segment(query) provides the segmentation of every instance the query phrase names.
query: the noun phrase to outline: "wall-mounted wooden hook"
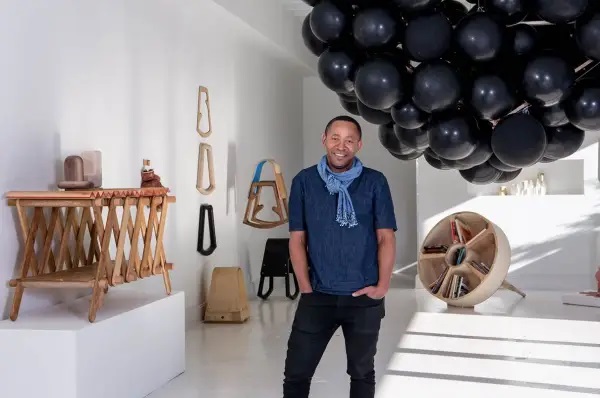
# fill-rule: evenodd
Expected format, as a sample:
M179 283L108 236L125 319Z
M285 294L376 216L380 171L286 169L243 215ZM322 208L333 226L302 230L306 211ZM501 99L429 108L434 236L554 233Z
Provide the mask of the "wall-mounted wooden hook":
M210 106L209 93L207 88L199 85L198 98L197 121L197 129L196 127L197 132L200 136L205 138L211 135L212 131L211 115L210 110ZM204 116L201 109L202 103L202 93L205 93L206 97L205 102L207 111L208 125L208 131L202 131L201 126L202 117Z
M196 188L201 194L208 195L215 190L214 163L212 149L211 144L201 143L199 147L198 161L197 170L197 177ZM204 166L206 160L208 164L208 170L209 186L205 188L204 185L204 178L205 170Z

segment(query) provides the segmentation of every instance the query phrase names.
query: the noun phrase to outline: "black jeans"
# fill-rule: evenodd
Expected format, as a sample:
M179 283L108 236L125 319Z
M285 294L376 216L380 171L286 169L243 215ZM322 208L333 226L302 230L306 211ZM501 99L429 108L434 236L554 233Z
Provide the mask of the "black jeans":
M301 295L289 338L285 365L283 389L283 398L308 398L312 378L326 348L335 331L341 326L344 335L347 358L347 372L350 377L350 398L375 398L375 379L374 358L376 353L381 321L385 315L385 307L384 300L374 300L365 295L357 297L329 295L315 292Z

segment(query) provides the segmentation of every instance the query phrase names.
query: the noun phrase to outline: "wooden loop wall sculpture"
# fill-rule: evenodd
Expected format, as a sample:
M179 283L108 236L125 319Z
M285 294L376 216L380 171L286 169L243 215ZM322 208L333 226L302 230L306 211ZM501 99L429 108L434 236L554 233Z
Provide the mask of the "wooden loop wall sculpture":
M197 176L196 188L201 194L208 195L214 191L216 187L215 183L214 170L214 162L212 148L211 144L201 143L199 146ZM204 177L207 170L209 182L208 187L205 187L205 181ZM205 169L205 162L208 164L207 169Z
M243 223L255 228L264 229L273 228L285 224L288 220L288 207L286 186L280 166L273 159L267 159L258 163L249 191L246 210ZM272 188L275 195L276 205L272 207L273 212L277 214L280 219L276 221L266 221L258 218L258 213L265 207L260 203L261 193L263 188ZM275 175L275 181L260 181L263 165L268 162L272 167Z
M452 306L463 307L472 307L488 299L500 288L505 288L525 297L525 293L506 281L511 257L511 250L507 237L499 227L477 213L469 212L459 212L446 217L435 225L423 241L418 258L418 276L424 287L432 294Z
M206 138L211 135L212 131L212 125L210 109L210 102L208 89L200 85L198 93L197 116L197 120L196 131L201 137ZM202 93L205 93L206 97L205 103L207 110L208 129L206 131L202 131L201 126L203 116L201 108L202 104Z
M199 223L198 239L197 244L197 251L201 254L205 256L209 256L213 253L217 246L215 229L214 214L212 205L206 204L202 204L200 208ZM208 248L204 249L205 224L206 222L206 214L208 214L208 219L210 239L210 244Z
M8 204L16 207L19 221L19 231L24 244L18 278L11 280L8 284L15 289L10 319L16 321L25 288L76 288L89 287L93 289L88 318L93 323L108 287L133 282L138 279L162 274L166 293L171 294L171 284L169 272L174 266L167 262L163 241L169 204L175 202L175 196L169 196L167 188L128 188L123 189L101 189L60 191L16 192L7 193Z

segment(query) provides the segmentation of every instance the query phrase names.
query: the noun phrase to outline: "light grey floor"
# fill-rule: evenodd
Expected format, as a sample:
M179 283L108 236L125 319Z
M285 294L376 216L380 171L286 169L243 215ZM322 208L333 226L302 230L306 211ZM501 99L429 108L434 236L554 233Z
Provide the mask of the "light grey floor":
M546 398L565 397L580 398L598 396L600 389L600 308L569 306L560 303L561 292L529 292L525 299L511 292L501 292L473 310L450 309L423 291L403 287L413 281L396 280L395 286L388 295L385 320L382 327L376 366L378 382L377 398L417 396L421 398L438 397L535 397ZM267 301L251 301L251 319L243 325L195 324L187 333L187 371L153 394L149 398L186 397L237 398L262 398L281 397L282 367L284 362L286 343L296 304L278 294ZM349 385L345 369L345 351L342 334L338 333L330 343L314 377L311 398L348 398Z

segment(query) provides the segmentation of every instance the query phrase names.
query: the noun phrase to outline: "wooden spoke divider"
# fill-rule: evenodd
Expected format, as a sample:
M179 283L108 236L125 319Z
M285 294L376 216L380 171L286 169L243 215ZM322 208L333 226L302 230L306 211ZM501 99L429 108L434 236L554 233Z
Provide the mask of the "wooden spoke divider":
M172 293L169 272L174 266L167 262L163 240L168 212L168 204L176 201L167 188L134 188L130 189L96 189L76 191L56 191L10 192L6 195L9 205L16 207L19 221L19 230L23 243L23 254L17 278L10 281L9 285L15 288L10 320L16 321L25 288L74 288L89 287L93 289L88 319L93 322L109 287L132 282L138 279L162 274L166 293ZM29 218L28 211L34 214Z
M247 205L243 223L252 227L262 229L267 229L276 227L285 224L288 220L289 213L286 186L280 166L273 159L267 159L258 163L249 191ZM276 202L276 205L272 207L273 212L280 218L276 221L268 221L258 218L258 213L265 207L261 203L261 193L263 188L272 188ZM275 181L270 181L260 180L262 168L265 163L269 163L272 167L275 175Z

